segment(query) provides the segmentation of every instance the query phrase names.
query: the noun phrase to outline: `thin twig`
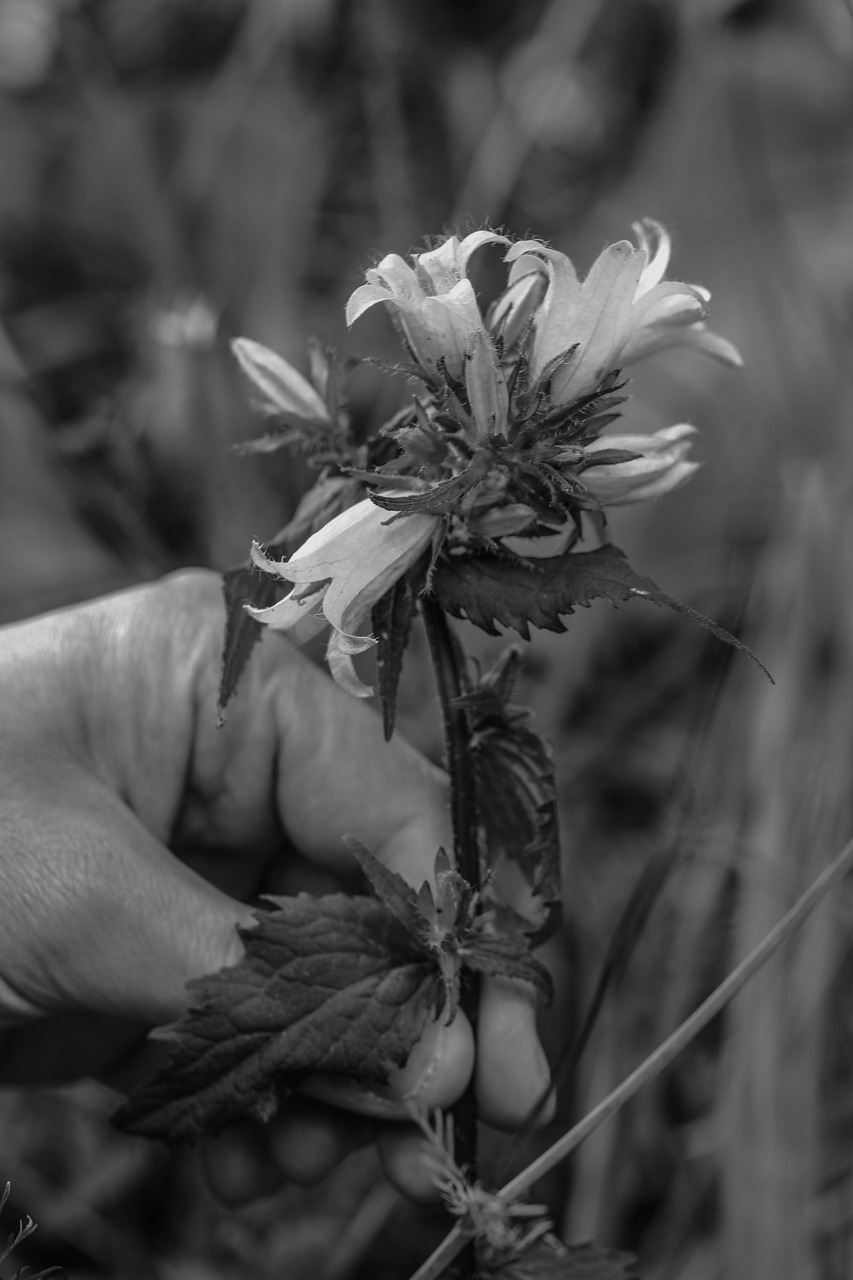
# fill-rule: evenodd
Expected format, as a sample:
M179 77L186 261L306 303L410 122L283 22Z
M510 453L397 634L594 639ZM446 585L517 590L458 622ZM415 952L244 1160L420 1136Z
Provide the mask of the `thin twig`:
M577 1124L500 1190L497 1195L509 1203L519 1198L538 1180L564 1159L605 1121L613 1116L646 1084L656 1078L745 985L785 941L789 939L826 894L853 868L853 840L850 840L786 914L753 950L696 1010L631 1074ZM458 1223L411 1280L435 1280L471 1238Z

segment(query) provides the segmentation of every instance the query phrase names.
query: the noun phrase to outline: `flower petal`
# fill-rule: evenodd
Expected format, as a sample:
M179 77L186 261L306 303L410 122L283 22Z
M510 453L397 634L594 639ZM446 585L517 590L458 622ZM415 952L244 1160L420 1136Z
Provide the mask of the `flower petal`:
M640 249L646 253L648 261L641 274L635 296L638 299L663 280L669 261L671 252L671 240L669 234L660 222L650 218L646 218L632 224L632 228L637 238Z
M461 275L458 260L459 240L455 235L449 237L444 243L433 249L414 256L416 267L425 272L431 283L434 294L439 294L448 291L459 281Z
M363 512L358 526L334 550L337 563L324 602L324 613L335 628L351 636L356 633L364 618L395 581L412 566L429 546L439 521L437 516L419 513L395 517L369 500L357 506L369 508Z
M534 239L515 243L506 255L506 260L514 264L520 260L527 267L530 255L543 260L549 279L548 287L537 316L536 333L531 371L537 378L546 366L576 341L573 328L576 316L581 305L582 291L573 265L566 255ZM510 283L516 279L511 268Z
M365 651L373 646L376 642L372 636L350 636L333 629L327 646L326 657L330 673L337 684L353 697L371 697L374 691L372 687L363 683L356 672L352 659L354 655Z
M651 435L628 434L603 437L583 449L587 459L614 449L639 455L628 461L593 466L583 471L583 485L604 505L621 505L659 496L682 484L700 465L686 460L695 430L690 424L680 423L662 429Z
M232 341L231 347L243 371L262 393L269 406L279 411L292 413L310 419L328 420L327 408L319 394L303 375L279 355L261 344L246 338L238 338Z
M288 632L292 641L298 645L304 644L325 628L327 623L322 611L322 603L326 588L324 584L308 596L303 595L298 600L293 598L293 593L274 605L264 608L256 608L247 604L246 610L257 621L275 630Z
M564 348L570 342L579 344L576 356L555 374L552 384L552 394L557 402L568 403L594 390L604 376L614 368L629 328L631 307L645 260L645 253L636 250L625 240L605 248L593 265L583 285L581 304L574 318L570 332L562 334Z

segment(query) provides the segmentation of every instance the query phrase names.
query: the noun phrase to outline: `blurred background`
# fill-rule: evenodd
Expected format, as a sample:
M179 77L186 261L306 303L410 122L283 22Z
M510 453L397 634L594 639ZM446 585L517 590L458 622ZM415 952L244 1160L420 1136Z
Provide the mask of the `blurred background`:
M0 0L0 621L7 622L193 564L220 569L245 559L251 538L269 539L290 515L308 476L286 455L238 457L232 446L259 432L227 345L238 334L264 342L304 369L310 334L346 353L396 354L392 330L377 308L347 333L342 303L379 255L418 247L427 235L488 224L550 240L583 270L639 216L659 218L675 236L671 275L712 289L711 324L741 347L747 367L737 374L683 351L633 371L630 430L694 421L703 469L687 488L650 507L614 512L612 533L639 571L743 637L772 669L777 685L689 624L643 604L583 611L564 636L538 635L529 648L524 696L556 748L564 836L567 924L548 949L559 992L542 1031L561 1078L560 1117L551 1133L516 1144L487 1136L487 1174L501 1179L627 1075L759 939L853 831L853 6L845 0L175 0ZM568 1241L590 1238L636 1252L646 1280L846 1280L853 1274L853 1028L849 894L840 892L665 1076L598 1132L541 1190ZM28 1212L41 1223L16 1263L65 1265L77 1280L397 1280L408 1275L444 1231L442 1215L403 1205L365 1152L312 1192L285 1189L235 1211L212 1195L198 1152L170 1152L111 1130L113 1095L88 1084L64 1091L0 1093L0 1183L13 1182L3 1229ZM423 651L415 639L401 696L401 728L436 758L441 744ZM395 385L362 368L351 386L355 416L366 423L394 409ZM240 1181L239 1158L225 1143L213 1153L222 1185ZM488 658L502 647L466 632L465 643Z

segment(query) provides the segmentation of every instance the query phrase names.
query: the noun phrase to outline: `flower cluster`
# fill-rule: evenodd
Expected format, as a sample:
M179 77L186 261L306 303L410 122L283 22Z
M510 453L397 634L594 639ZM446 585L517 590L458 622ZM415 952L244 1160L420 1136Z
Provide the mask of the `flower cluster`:
M350 325L378 303L388 308L410 358L401 368L419 384L410 404L381 429L359 463L352 457L337 470L368 486L369 496L334 517L285 562L271 560L256 548L255 563L294 586L286 599L254 615L273 628L307 633L331 622L330 665L337 679L354 693L368 693L352 667L352 656L372 643L361 628L379 599L432 546L433 556L493 553L525 557L566 552L582 537L584 516L603 528L603 508L658 497L686 481L698 465L688 458L694 428L683 422L649 434L601 434L621 415L621 371L635 360L676 345L691 346L733 365L741 362L735 347L705 326L708 292L700 286L665 280L671 241L661 224L649 220L634 225L637 242L621 241L604 249L582 281L568 257L537 240L512 241L490 230L451 238L407 261L394 253L383 258L349 299L345 315ZM314 430L329 429L329 408L316 389L279 357L243 339L236 346L242 366L271 405L290 423L302 421ZM507 267L506 288L484 314L468 274L473 253L488 245L501 247Z

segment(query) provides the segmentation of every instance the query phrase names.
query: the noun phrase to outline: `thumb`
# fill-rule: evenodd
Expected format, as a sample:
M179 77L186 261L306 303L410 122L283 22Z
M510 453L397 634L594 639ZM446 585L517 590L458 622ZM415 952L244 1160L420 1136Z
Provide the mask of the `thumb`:
M85 775L70 777L40 801L36 818L28 813L22 796L18 813L4 812L4 839L17 848L18 856L4 860L4 929L0 938L0 1000L11 1020L84 1012L119 1017L150 1026L175 1020L188 1007L187 981L238 961L243 949L235 926L252 922L251 908L232 900L176 859L106 785Z

